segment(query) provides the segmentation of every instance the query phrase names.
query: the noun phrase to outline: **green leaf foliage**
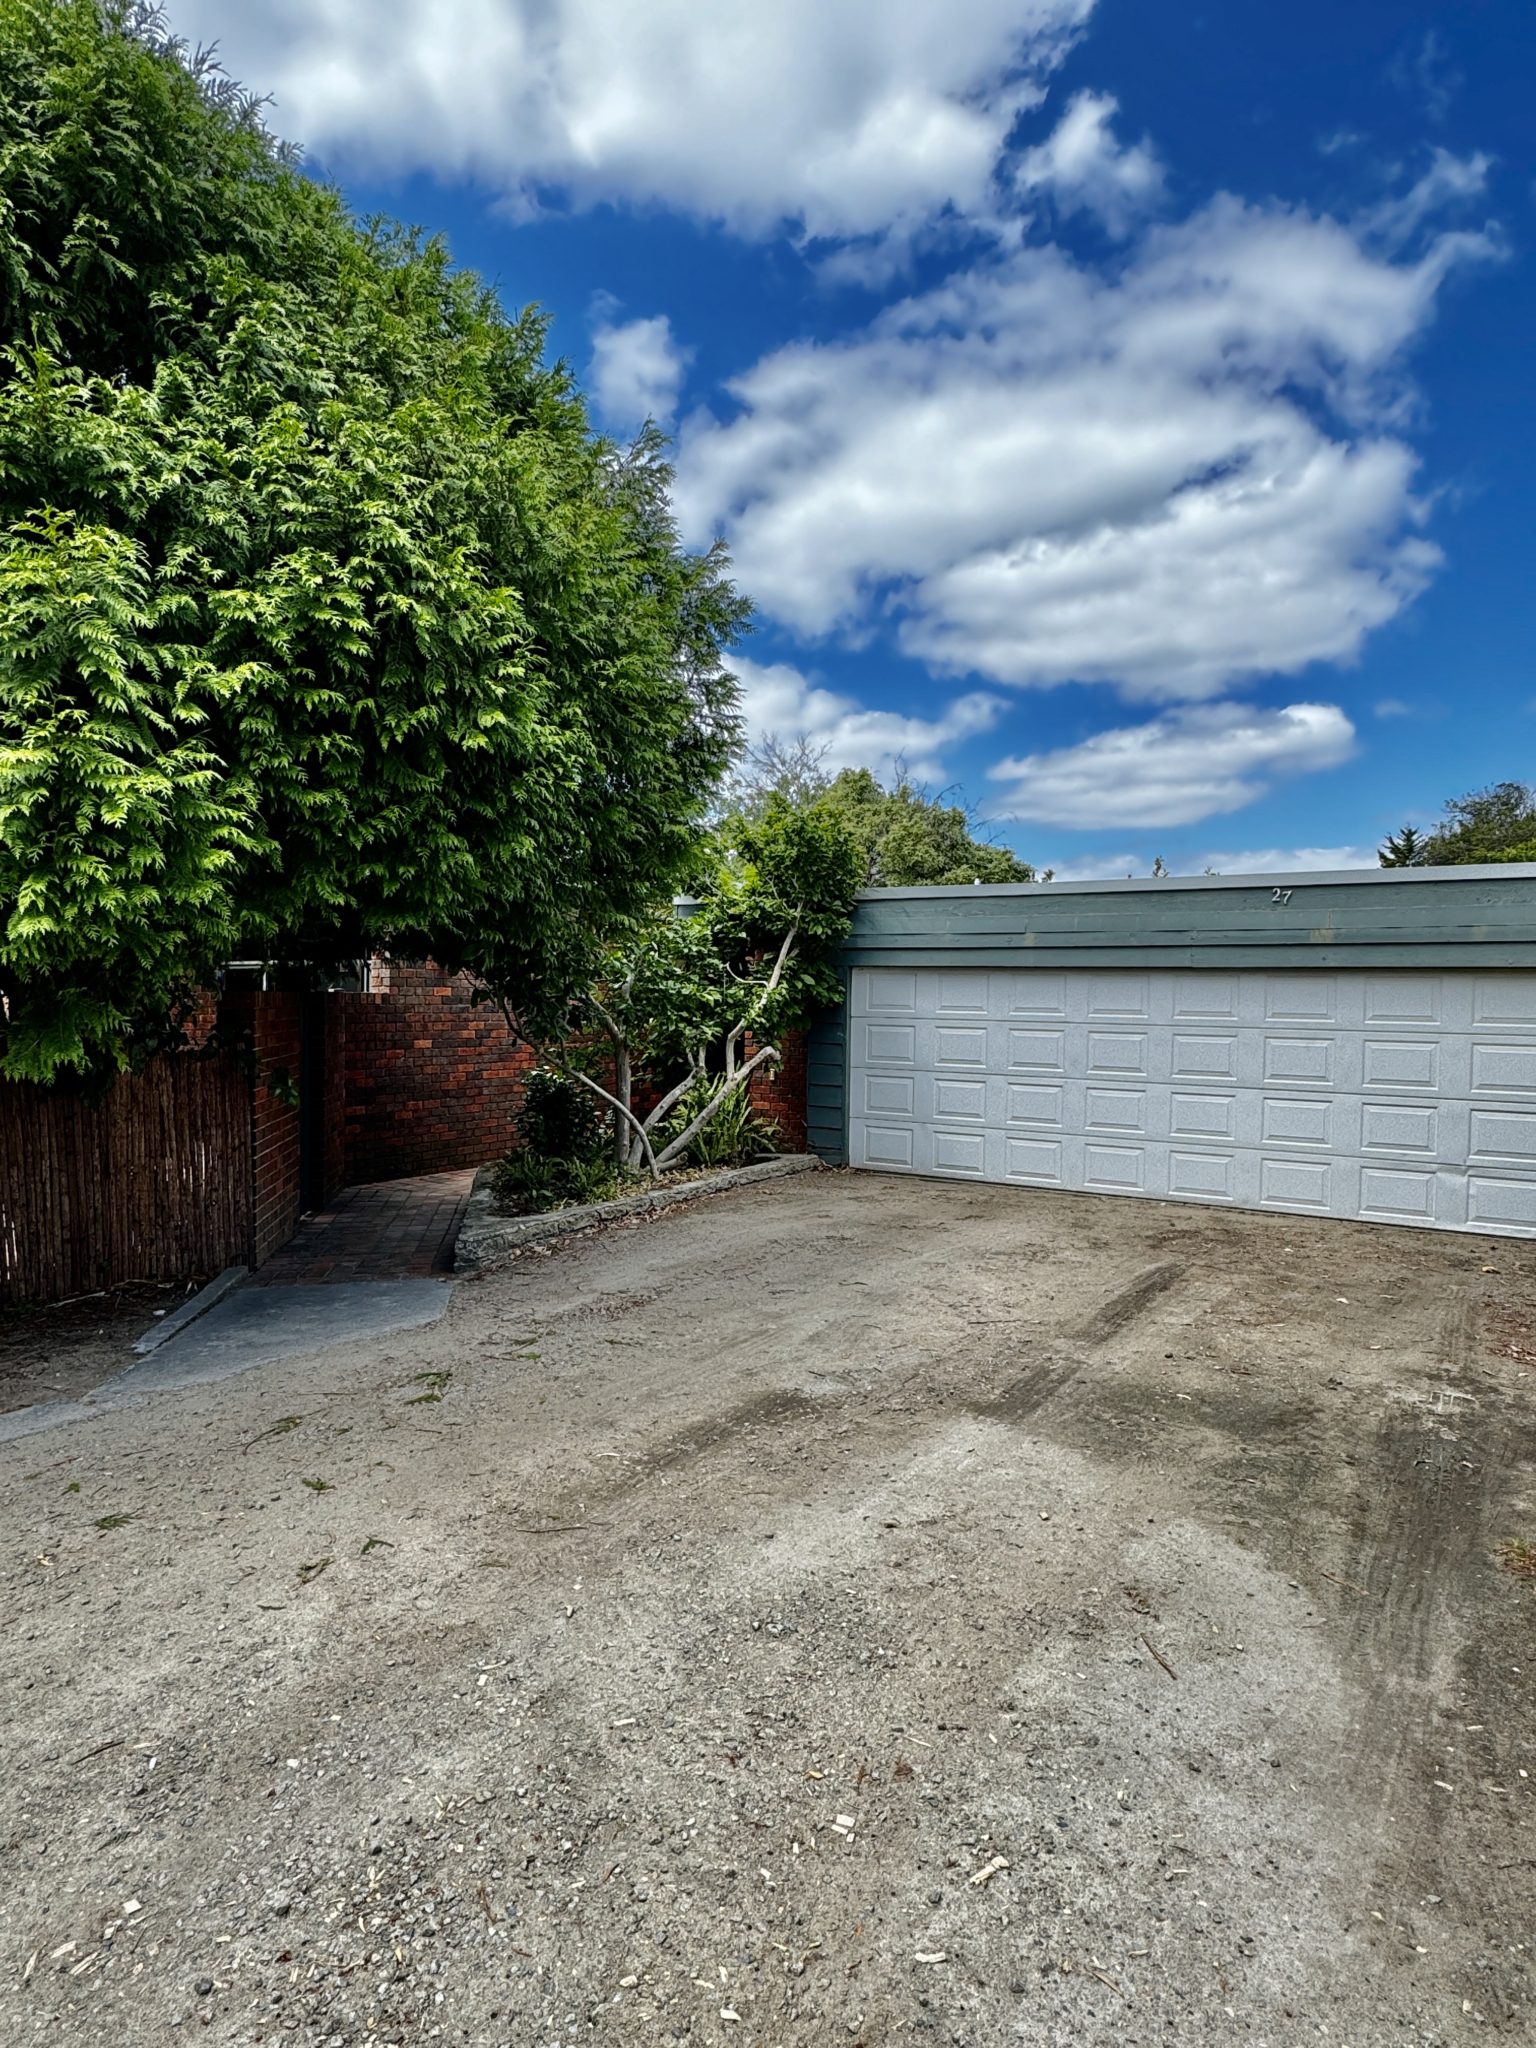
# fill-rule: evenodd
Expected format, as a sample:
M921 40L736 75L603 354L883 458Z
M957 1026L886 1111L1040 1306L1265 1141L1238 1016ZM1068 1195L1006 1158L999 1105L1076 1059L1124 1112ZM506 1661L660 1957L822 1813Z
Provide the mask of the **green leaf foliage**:
M842 998L834 959L851 926L853 901L862 877L862 849L840 816L822 805L799 808L772 796L759 818L727 820L708 845L691 913L655 926L611 965L607 985L611 991L629 983L629 1012L642 1021L641 1041L648 1059L664 1067L722 1039L747 1014L757 1043L772 1042ZM779 965L784 942L792 934L792 946Z
M1409 824L1388 838L1377 855L1382 867L1456 865L1536 861L1536 787L1511 779L1448 801L1440 823L1426 835Z
M869 886L894 887L952 886L976 883L1026 883L1035 880L1035 870L1007 847L976 839L965 809L933 797L902 777L887 790L868 769L845 770L831 781L823 801L844 819L865 852L865 874Z
M1422 865L1425 859L1426 837L1409 822L1397 833L1389 835L1378 850L1378 864L1386 869Z
M748 1164L781 1151L781 1136L777 1125L757 1112L746 1087L736 1090L715 1115L692 1136L685 1156L687 1165L702 1168L727 1168ZM661 1136L668 1138L688 1131L711 1101L716 1084L707 1076L688 1088L666 1121Z
M696 859L699 820L736 741L735 690L723 654L747 619L721 553L686 554L671 522L663 444L653 431L622 452L597 437L536 313L512 316L436 242L382 220L362 225L271 142L251 101L166 39L153 13L99 0L0 0L0 991L6 1023L0 1073L37 1078L120 1063L234 953L324 963L381 948L474 970L494 992L533 987L552 1005L584 982L611 935L667 895Z
M803 735L789 741L771 733L759 739L730 779L724 802L729 813L749 819L760 817L769 799L778 797L800 810L817 804L834 810L858 842L864 854L863 880L867 886L908 887L1030 882L1036 879L1035 869L1003 845L977 838L965 808L930 794L901 771L888 789L870 769L846 769L833 776L824 767L826 749Z

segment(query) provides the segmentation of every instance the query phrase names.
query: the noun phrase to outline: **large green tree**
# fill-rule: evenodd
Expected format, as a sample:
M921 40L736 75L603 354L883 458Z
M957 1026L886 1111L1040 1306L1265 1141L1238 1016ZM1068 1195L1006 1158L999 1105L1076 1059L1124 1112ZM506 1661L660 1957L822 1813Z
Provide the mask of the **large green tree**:
M697 825L735 743L735 689L723 657L747 617L720 553L686 554L671 523L665 451L653 432L623 451L597 437L536 313L513 317L435 242L386 222L356 223L335 192L307 178L265 131L258 106L167 36L156 10L116 0L0 0L0 1072L37 1078L121 1061L233 952L324 962L381 946L472 968L490 988L546 991L553 1015L613 931L670 891L693 857Z
M1536 788L1510 779L1447 801L1441 821L1426 834L1409 825L1389 836L1377 854L1383 867L1456 865L1536 861Z

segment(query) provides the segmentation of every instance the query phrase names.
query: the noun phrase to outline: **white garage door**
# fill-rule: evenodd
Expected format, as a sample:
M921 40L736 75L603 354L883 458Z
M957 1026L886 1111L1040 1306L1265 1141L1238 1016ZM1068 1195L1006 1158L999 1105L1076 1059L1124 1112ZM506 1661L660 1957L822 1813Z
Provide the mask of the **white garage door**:
M1536 1236L1536 973L1022 971L857 969L850 994L850 1160L856 1167L1360 1218L1429 1227Z

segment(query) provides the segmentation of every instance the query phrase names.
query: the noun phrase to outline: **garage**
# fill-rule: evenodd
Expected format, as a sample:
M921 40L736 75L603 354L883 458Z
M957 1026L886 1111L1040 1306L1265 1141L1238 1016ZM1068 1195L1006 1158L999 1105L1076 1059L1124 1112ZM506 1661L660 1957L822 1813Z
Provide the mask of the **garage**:
M1536 867L1504 867L969 890L871 891L862 897L846 956L846 1013L811 1048L812 1116L826 1123L829 1097L842 1106L841 1156L855 1168L1520 1236L1536 1236Z

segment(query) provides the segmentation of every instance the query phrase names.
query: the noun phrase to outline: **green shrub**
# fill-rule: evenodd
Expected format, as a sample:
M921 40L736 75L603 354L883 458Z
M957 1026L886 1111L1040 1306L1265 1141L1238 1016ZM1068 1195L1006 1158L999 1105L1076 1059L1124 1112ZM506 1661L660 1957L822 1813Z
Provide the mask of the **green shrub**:
M547 1069L537 1068L526 1077L523 1104L516 1123L524 1150L544 1160L583 1161L601 1156L608 1145L605 1120L597 1098L581 1085Z
M685 1154L688 1164L700 1167L729 1167L743 1164L781 1150L781 1135L777 1126L754 1111L747 1088L742 1087L729 1097L710 1122L692 1140ZM666 1134L670 1140L680 1134L713 1096L716 1084L712 1079L703 1079L692 1085L666 1121Z
M531 1214L607 1200L628 1191L632 1178L606 1158L547 1160L521 1149L508 1155L497 1167L492 1190L498 1206L506 1213Z
M577 1083L543 1069L535 1069L526 1079L523 1106L517 1119L520 1146L498 1164L492 1192L500 1208L511 1213L530 1214L608 1199L624 1190L628 1179L612 1161L599 1103Z

